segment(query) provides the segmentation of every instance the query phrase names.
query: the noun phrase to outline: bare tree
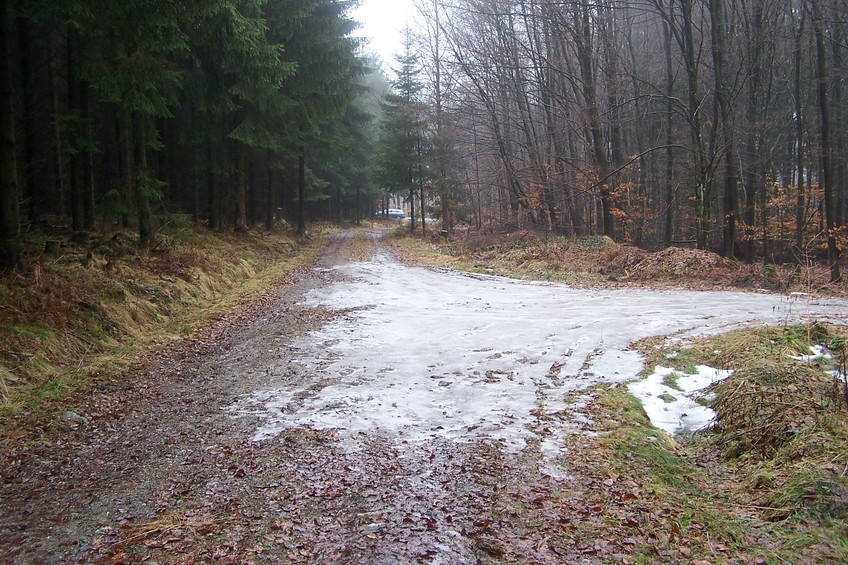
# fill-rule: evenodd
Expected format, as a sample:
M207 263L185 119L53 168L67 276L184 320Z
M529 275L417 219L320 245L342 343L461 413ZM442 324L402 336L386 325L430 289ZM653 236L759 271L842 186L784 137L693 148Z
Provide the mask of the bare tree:
M827 250L827 258L830 269L830 276L832 283L840 280L841 276L838 262L839 256L836 240L836 191L834 169L834 147L831 131L831 108L828 95L828 71L827 50L825 36L825 24L820 0L809 0L808 5L811 12L815 39L817 87L819 113L821 124L820 132L822 173L824 189L824 208Z
M723 220L723 255L730 258L735 258L737 201L738 169L735 148L735 120L729 75L726 59L727 43L725 13L725 0L709 0L711 23L715 89L721 115L724 146L725 176Z
M827 224L831 261L835 268L847 200L841 186L848 167L839 165L847 144L845 106L839 98L846 71L842 38L845 33L844 0L686 0L430 0L445 48L438 60L437 82L445 72L452 77L452 99L438 98L437 114L450 111L461 143L452 176L473 185L476 223L533 221L572 234L599 233L649 246L669 245L691 236L699 249L715 249L732 258L740 247L747 262L777 251L794 217L796 245L810 247L804 225ZM820 12L817 26L804 26L803 6ZM814 167L809 162L811 156L829 156L829 166ZM826 206L816 207L819 176ZM794 182L796 198L788 199ZM816 36L824 47L818 54Z

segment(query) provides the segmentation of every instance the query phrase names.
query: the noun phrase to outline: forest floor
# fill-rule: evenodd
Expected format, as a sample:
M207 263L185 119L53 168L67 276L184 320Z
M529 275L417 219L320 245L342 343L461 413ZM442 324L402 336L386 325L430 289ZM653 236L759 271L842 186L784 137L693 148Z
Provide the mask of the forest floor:
M390 253L376 231L356 230L334 235L313 266L308 262L318 243L298 252L254 240L250 246L292 258L284 269L241 257L242 275L268 284L218 292L234 298L205 315L211 322L175 317L172 334L161 334L144 357L125 355L117 368L93 352L70 368L77 377L60 380L61 364L28 394L11 397L20 372L8 371L0 441L0 562L197 563L601 563L844 562L848 557L848 426L845 406L830 369L844 357L845 327L823 323L787 324L798 303L778 293L701 293L723 313L696 312L688 319L692 295L641 290L633 314L626 312L629 293L542 287L401 265L394 254L442 263L448 257L443 244L392 238ZM683 376L700 363L737 371L712 391L721 427L708 434L669 436L655 429L626 384L638 375L614 372L638 350L651 367L670 364ZM114 324L104 303L82 298L84 290L40 290L53 298L28 307L22 290L7 282L6 316L46 315L52 303L96 312L99 329ZM57 339L46 318L37 324L16 318L3 363L15 354L31 360L40 344ZM615 319L564 319L561 328L543 331L569 303L579 302L591 309L613 301L625 332L610 332ZM500 335L479 320L507 326L499 332L541 342L525 350L492 342L469 348L465 339ZM843 303L813 298L805 312L823 321L845 319ZM639 299L650 305L662 327L639 326ZM447 402L431 413L419 398L450 391ZM107 274L119 261L96 255L87 259ZM529 317L503 322L505 304L529 312ZM228 272L227 261L188 276L196 287L203 271ZM187 277L158 273L167 290ZM797 360L813 344L828 354ZM122 282L142 278L123 263ZM173 290L142 310L184 295ZM600 344L589 337L594 323L605 332ZM149 295L159 287L149 281L135 285ZM198 262L155 259L173 268ZM392 335L399 350L377 349ZM477 261L470 270L487 273L495 268ZM418 383L412 392L398 391L409 379ZM482 412L456 405L457 395ZM125 288L124 305L139 295ZM439 302L451 307L426 316ZM680 305L662 312L667 298ZM423 377L417 380L408 372L417 366ZM166 256L187 252L178 244ZM68 327L77 317L66 309ZM732 301L752 304L733 310ZM739 327L757 320L755 330Z

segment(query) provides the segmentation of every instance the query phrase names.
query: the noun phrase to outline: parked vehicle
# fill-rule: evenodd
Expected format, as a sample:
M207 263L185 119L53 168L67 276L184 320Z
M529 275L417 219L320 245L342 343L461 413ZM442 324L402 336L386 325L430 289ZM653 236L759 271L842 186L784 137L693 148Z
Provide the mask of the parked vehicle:
M405 220L406 216L404 211L400 209L393 209L389 208L384 211L376 211L376 218L384 218L398 220Z

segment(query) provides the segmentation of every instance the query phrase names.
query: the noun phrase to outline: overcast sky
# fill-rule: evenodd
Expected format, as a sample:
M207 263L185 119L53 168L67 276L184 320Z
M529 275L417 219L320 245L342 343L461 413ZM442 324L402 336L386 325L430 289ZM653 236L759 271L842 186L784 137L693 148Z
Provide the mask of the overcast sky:
M370 47L366 51L372 51L377 53L385 65L390 65L394 63L395 55L402 52L403 46L402 31L412 16L412 0L362 0L360 6L352 12L352 18L362 23L362 28L355 34L369 39Z

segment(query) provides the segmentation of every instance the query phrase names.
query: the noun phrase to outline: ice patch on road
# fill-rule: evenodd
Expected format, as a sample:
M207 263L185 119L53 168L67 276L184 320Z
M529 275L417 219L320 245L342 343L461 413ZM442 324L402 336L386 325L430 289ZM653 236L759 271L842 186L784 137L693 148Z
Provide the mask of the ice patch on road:
M629 392L640 399L653 425L671 434L697 431L710 425L716 414L709 408L696 400L703 396L706 388L730 376L733 371L716 369L706 366L698 365L694 374L689 374L667 367L657 366L652 374L642 380L628 384Z
M539 422L563 411L568 394L600 382L624 382L634 379L642 367L642 358L628 347L635 340L662 335L707 335L751 324L792 322L813 317L844 317L847 309L844 303L730 292L577 289L562 285L521 282L492 276L472 276L405 266L379 254L373 261L339 266L345 280L313 290L306 298L306 304L344 311L336 320L288 345L304 353L296 362L267 368L270 375L284 375L271 385L240 400L231 410L257 416L262 421L252 438L261 442L291 428L330 429L355 440L358 434L380 433L395 436L400 443L421 442L435 437L459 441L496 441L512 451L524 448L531 439L538 439ZM543 451L554 453L558 434L552 434ZM573 424L558 417L549 425L567 428Z
M239 404L239 411L261 415L266 421L252 437L256 442L270 438L289 428L304 426L314 429L335 429L350 435L379 431L397 436L404 441L416 443L440 437L456 440L494 440L511 450L521 449L535 434L532 428L540 411L558 412L565 407L564 397L567 392L597 381L599 376L579 376L567 381L550 376L550 367L555 363L568 364L568 357L544 350L536 352L495 352L491 347L467 351L462 355L437 359L434 351L428 367L426 361L392 353L382 332L378 332L361 347L373 348L374 361L360 358L353 350L344 351L350 343L337 343L323 349L327 358L340 354L340 361L328 363L323 359L303 360L299 368L314 378L305 386L258 391ZM343 324L309 336L306 340L320 341L330 333L345 332ZM360 364L354 367L348 363L355 356ZM635 353L627 352L615 358L633 357ZM615 372L604 378L616 379Z

